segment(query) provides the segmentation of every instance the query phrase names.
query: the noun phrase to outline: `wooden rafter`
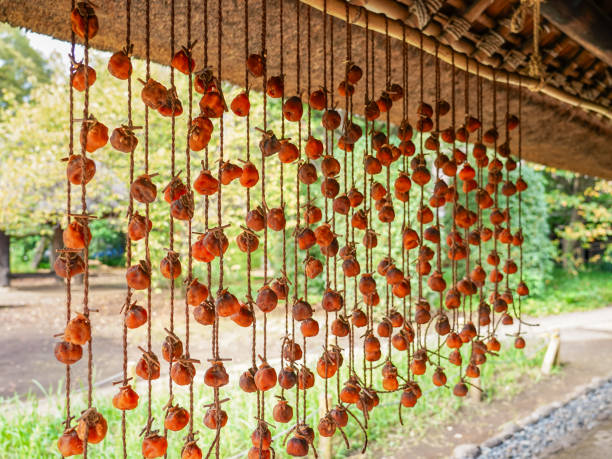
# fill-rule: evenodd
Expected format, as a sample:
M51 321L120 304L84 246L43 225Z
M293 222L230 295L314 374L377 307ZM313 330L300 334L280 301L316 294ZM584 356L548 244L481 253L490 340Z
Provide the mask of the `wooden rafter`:
M531 90L544 94L569 105L594 112L612 120L612 110L605 106L583 98L533 78L483 65L464 54L458 54L450 47L440 43L437 39L426 36L427 28L423 37L423 50L430 54L434 54L438 46L438 57L445 62L450 63L454 53L455 55L455 64L457 68L475 73L477 65L481 64L479 71L481 76L492 81L494 76L505 81L507 75L509 83L515 86L521 84ZM389 26L389 35L397 39L402 39L404 23L409 17L409 9L392 0L368 0L365 4L369 17L369 28L383 34L385 30L385 16L390 19ZM346 19L346 2L342 0L327 0L327 13L342 20ZM365 27L365 17L363 8L351 4L348 9L353 24L361 27ZM420 31L411 27L406 27L406 41L413 46L419 46L421 35ZM300 0L301 2L321 11L324 9L324 0ZM369 8L374 8L381 13L374 12Z

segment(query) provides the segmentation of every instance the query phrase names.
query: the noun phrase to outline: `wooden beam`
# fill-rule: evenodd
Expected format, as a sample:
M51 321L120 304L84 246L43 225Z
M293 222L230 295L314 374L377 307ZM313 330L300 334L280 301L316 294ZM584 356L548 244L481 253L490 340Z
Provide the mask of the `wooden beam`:
M539 80L498 69L481 64L465 55L459 54L450 47L440 43L436 40L423 34L423 50L429 54L434 55L438 46L438 58L447 63L451 63L453 53L455 57L455 66L460 69L475 74L477 65L481 65L479 70L481 77L492 80L494 76L500 81L506 81L506 75L511 85L521 85L529 89L544 94L569 105L594 112L612 120L612 110L606 107L570 94L562 90L546 84L542 84ZM385 15L372 12L365 8L349 5L349 15L352 24L365 28L365 17L367 13L369 20L369 28L381 34L385 34ZM388 15L389 20L389 36L401 40L403 36L403 29L406 28L406 43L419 48L422 33L418 30L404 25L399 18ZM342 0L326 0L327 6L327 14L342 20L346 20L346 2ZM325 0L300 0L301 2L323 12ZM395 9L397 4L394 0L376 0L379 7L384 10L383 3L388 3L390 11Z
M612 67L612 20L591 0L549 0L541 2L541 14L569 37Z

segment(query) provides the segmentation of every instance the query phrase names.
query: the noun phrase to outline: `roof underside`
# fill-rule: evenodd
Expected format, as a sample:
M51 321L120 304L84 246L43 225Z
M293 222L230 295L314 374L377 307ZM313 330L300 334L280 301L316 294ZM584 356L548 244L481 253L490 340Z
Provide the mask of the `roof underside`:
M523 157L535 162L612 180L612 122L598 115L571 107L541 94L525 91L523 110ZM441 4L440 9L430 8L430 20L425 32L452 46L454 42L473 46L473 57L486 64L495 63L506 70L512 62L519 71L525 68L531 48L531 16L527 14L521 32L514 34L509 31L508 20L520 0L464 0L430 1L425 4ZM550 84L610 107L612 95L611 69L605 58L612 52L600 44L595 48L574 33L577 42L544 17L542 31L541 50ZM312 88L323 86L323 14L300 3L301 27L298 35L296 20L297 0L283 0L286 94L296 93L296 58L299 46L301 58L300 85L303 91L307 86L306 18L309 8L311 17L312 55L310 69ZM0 20L63 40L70 40L69 12L71 0L0 0ZM223 0L222 78L238 85L245 85L244 0ZM125 0L107 0L99 3L100 33L90 42L93 47L114 52L125 46ZM170 60L170 0L151 0L151 59L166 65ZM268 22L267 33L268 75L279 74L280 0L267 0ZM346 24L333 18L334 84L329 88L334 90L344 73L346 50ZM132 39L135 57L145 56L145 0L132 0ZM203 66L204 19L203 0L192 0L192 36L198 40L194 52L198 69ZM419 94L418 49L409 48L409 119L414 124ZM261 50L261 0L249 0L249 53ZM217 0L209 0L208 20L210 65L216 68L217 32ZM363 27L352 26L352 60L365 69L365 35ZM377 96L384 88L384 36L376 33L375 44L377 66L375 82ZM177 47L186 43L186 0L175 0ZM468 18L471 26L457 41L443 36L446 24L454 17ZM483 35L494 29L505 41L492 56L486 56L478 46ZM402 47L400 41L391 39L392 82L402 82ZM434 57L425 55L425 100L434 100ZM484 126L492 125L492 83L484 81ZM441 94L449 102L451 97L451 66L441 63ZM464 97L463 72L457 72L457 113L462 115ZM506 96L504 85L498 83L497 104L500 114L504 111ZM362 111L364 83L356 87L355 110ZM392 109L391 120L399 124L402 116L401 103ZM512 112L517 112L517 89L510 87ZM475 78L471 78L470 105L476 107ZM605 20L609 20L609 2L598 2ZM512 50L520 51L526 58L508 63ZM598 41L612 39L612 29L608 29ZM414 15L406 19L408 25L416 22ZM411 0L402 0L402 4L413 4ZM369 1L360 0L367 9ZM547 0L555 4L565 0ZM441 122L450 124L450 119ZM567 25L560 24L567 31Z

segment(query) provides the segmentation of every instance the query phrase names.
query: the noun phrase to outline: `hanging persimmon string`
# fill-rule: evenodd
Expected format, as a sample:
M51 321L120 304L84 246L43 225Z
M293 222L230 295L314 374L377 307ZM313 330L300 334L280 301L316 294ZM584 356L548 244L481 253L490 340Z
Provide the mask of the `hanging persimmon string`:
M516 183L516 187L518 192L518 230L515 236L517 245L519 246L519 282L516 289L518 305L518 312L516 312L516 316L519 322L518 328L514 344L516 349L521 349L525 347L525 339L521 336L521 332L523 323L522 316L522 297L528 295L529 291L527 286L524 281L523 274L523 245L524 239L522 221L522 194L527 188L527 184L524 180L522 174L522 127L524 121L522 117L522 102L523 92L521 79L519 77L518 98L518 118L517 122L518 132L518 178Z
M69 78L69 157L74 156L74 90L72 82L72 78ZM71 374L70 365L66 363L66 380L65 384L66 412L65 426L66 430L70 428L71 418L71 403L70 399L71 391ZM65 282L66 294L66 326L70 322L72 313L72 299L71 278L67 269ZM66 183L66 198L67 228L71 223L71 182L67 176ZM75 49L75 45L76 39L74 30L71 30L71 43L70 58L72 62L76 62ZM75 6L75 0L71 0L71 9L74 10Z
M174 408L172 405L173 397L173 390L172 367L176 359L181 357L181 355L175 356L174 348L181 348L182 344L178 338L174 333L175 297L175 279L172 274L170 277L170 316L169 333L162 345L171 351L167 353L169 357L168 362L168 382L169 398L166 419L169 417L170 410ZM171 167L171 180L166 189L166 193L170 194L172 200L178 188L175 166L176 157L176 121L175 110L172 110L171 123L171 153L170 157ZM171 63L174 58L175 52L175 0L171 0L170 5L170 55ZM174 252L174 218L170 207L169 212L169 248L170 252ZM170 64L170 88L175 88L175 81L174 66ZM164 434L167 435L168 430L167 426L168 422L164 421ZM193 418L193 414L190 410L190 417ZM182 354L182 349L176 353ZM161 354L165 358L167 355Z
M129 385L128 372L128 316L133 313L132 306L132 292L131 287L127 286L125 302L123 306L122 343L123 358L122 375L122 386L117 401L116 407L123 395L127 396L136 394L136 404L138 399L137 395ZM129 226L133 217L133 199L130 193L129 197L127 214L128 228L128 237L126 237L126 268L130 267L132 263L132 240L129 233ZM126 42L125 55L128 59L132 47L131 40L131 0L126 0ZM132 89L131 70L127 79L127 100L128 122L128 129L132 129ZM122 448L123 458L127 459L126 418L126 410L122 409L121 414ZM134 148L130 148L129 157L129 184L133 183L134 177ZM132 408L134 404L126 406Z
M364 381L365 387L371 388L373 385L373 366L374 359L380 352L380 344L378 340L374 335L374 313L373 308L378 305L380 301L375 282L372 282L372 274L365 275L366 281L364 284L369 283L370 287L362 289L362 293L365 293L367 303L369 307L368 320L368 328L367 335L364 342L368 342L366 349L366 359L369 363L369 381ZM370 265L366 273L373 273L373 249L376 244L376 234L373 227L373 201L372 190L374 182L374 172L380 172L380 163L376 157L370 162L374 165L370 175L369 184L368 219L368 227L364 236L364 244L369 250L369 259ZM379 110L375 99L375 36L374 31L370 31L370 72L371 92L370 96L373 100L369 103L376 105L375 112L375 116L372 116L372 124L369 134L370 137L365 142L370 144L370 155L373 155L373 137L375 130L375 120L379 115ZM370 359L367 355L368 346L371 352Z
M509 77L507 74L505 87L506 97L506 111L504 119L505 133L505 143L500 146L500 152L503 148L505 158L507 158L505 166L506 170L506 181L502 187L502 192L506 197L505 201L507 217L507 227L500 237L503 237L502 242L507 243L507 256L506 263L504 267L505 279L505 286L504 299L508 305L513 301L512 295L510 289L510 274L514 274L514 269L516 266L513 261L511 256L512 234L510 204L510 197L516 192L516 188L510 179L510 172L515 165L514 161L510 158L510 125L511 121L510 114L510 88ZM512 317L508 314L507 309L499 320L506 325L512 324Z
M383 198L387 203L382 206L378 216L380 221L387 224L387 256L388 267L384 274L388 274L390 269L395 269L393 262L391 250L391 223L394 218L394 213L393 208L390 203L391 199L391 161L392 157L391 148L391 126L390 117L391 105L386 108L386 146L380 149L379 155L385 160L380 163L386 163L386 196ZM385 330L384 333L380 333L381 329L379 325L379 333L383 336L387 335L387 359L390 364L391 360L391 354L392 350L391 341L392 329L390 321L390 317L393 299L389 294L389 281L385 282L385 316L381 324ZM391 66L389 26L389 20L385 16L385 92L391 91ZM382 154L384 150L390 158L386 159Z
M289 296L287 290L288 286L287 279L287 238L286 229L282 228L282 263L281 276L274 281L272 286L279 300L284 299L284 341L286 344L289 334ZM281 95L281 106L284 106L285 100L284 47L284 0L280 0L279 17L278 15L280 38L280 63L279 67L281 79L283 86L283 91ZM284 195L285 181L285 174L284 167L285 161L291 162L295 159L289 153L286 158L280 160L280 176L279 180L280 202L281 209L285 210L285 199ZM281 139L285 139L285 117L281 115ZM286 141L286 150L293 152L293 144ZM282 344L280 349L281 355L281 369L284 362L283 348ZM300 144L298 148L297 159L299 162L299 153L301 150L301 139L298 139ZM296 222L296 233L299 226L299 218ZM281 398L284 394L284 388L281 388ZM298 24L298 37L299 35L299 22Z
M295 330L296 315L292 313L291 356L291 367L286 373L291 379L291 383L287 383L288 388L291 384L295 384L295 411L296 427L300 422L300 392L299 373L295 366L295 360L299 360L299 346ZM299 159L296 171L296 233L301 224L300 220L302 216L300 210L300 170L305 167L302 163L302 123L300 118L298 125L298 145ZM301 103L301 45L300 41L301 23L301 1L296 8L296 90ZM307 65L308 69L307 76L307 92L310 96L311 86L311 75L310 68L312 47L311 40L311 8L307 8ZM294 242L294 281L293 300L294 308L298 301L299 292L298 257L297 253L298 245L297 233ZM307 184L307 197L304 215L304 222L306 229L310 230L310 214L311 210L310 193L310 185ZM307 117L307 124L308 142L312 142L311 137L311 107L309 103ZM306 269L304 269L304 292L307 292L307 280ZM290 421L293 413L287 410L286 422ZM310 165L310 156L306 154L306 164ZM310 253L309 248L306 252L306 260L309 260ZM301 321L303 325L307 321L315 321L311 318ZM301 332L305 336L305 330L301 326ZM305 294L304 301L307 305L307 298Z
M64 431L58 441L58 447L63 456L67 452L79 454L83 451L83 443L78 437L77 431L70 426L73 418L71 414L71 373L70 362L65 362L65 410ZM73 76L73 68L71 63L70 73L68 81L69 89L69 160L74 156L74 99ZM72 294L70 270L70 266L67 262L64 271L65 283L66 327L69 325L72 317ZM67 229L71 224L71 183L70 178L67 174L66 183L66 208L65 206ZM70 59L72 63L76 62L75 49L75 45L76 39L74 30L71 30L71 34ZM76 448L70 451L62 449L63 442L68 443L75 438L78 440ZM58 356L57 349L61 346L66 346L64 336L64 342L60 342L56 344L55 351L56 359ZM71 0L71 11L75 10L75 0Z
M365 169L365 163L369 156L369 118L366 114L365 119L365 133L364 158L363 189L364 203L367 205L359 219L353 226L358 225L358 227L367 233L368 225L370 218L366 212L371 208L371 196L368 192L368 175ZM370 86L369 82L370 74L370 44L369 15L368 10L364 8L362 11L365 17L364 37L365 45L364 53L365 73L364 106L368 107L370 103ZM366 308L364 325L359 313L354 314L353 322L358 321L366 327L366 335L371 328L371 311L370 302L365 300L365 295L363 295L364 301ZM362 362L363 370L363 383L367 385L367 376L366 343L364 339L363 346L363 358ZM370 272L369 248L367 244L364 244L365 272ZM360 286L364 275L362 274L360 278ZM359 292L363 293L361 287Z
M152 386L151 381L154 371L152 363L147 361L147 422L145 434L149 434L153 420L152 415ZM150 76L150 0L145 0L145 17L146 23L145 27L146 45L146 79L148 83ZM152 352L151 337L152 315L151 287L149 282L146 289L147 299L147 352L150 356ZM148 175L149 169L149 107L145 106L145 129L144 172ZM151 271L151 265L149 245L149 232L147 231L145 238L145 263L150 273ZM149 203L147 202L145 206L146 213L145 217L148 223L150 215Z
M351 60L351 25L350 21L348 3L345 6L345 25L346 39L345 43L346 53L346 59L344 81L340 83L339 90L344 83L345 107L345 116L342 136L339 139L339 145L344 151L343 165L344 191L344 197L347 199L340 213L346 212L344 224L345 228L344 237L344 246L347 251L350 250L349 227L349 217L351 205L348 194L348 153L351 148L347 133L350 127L351 119L351 100L353 91L351 82L349 80L349 67ZM347 319L347 305L348 295L346 274L342 276L342 294L344 298L342 309L343 318ZM348 328L349 370L349 375L352 365L352 358L351 354L352 346L352 325ZM336 372L337 388L337 393L339 394L341 372L339 367ZM351 168L351 175L353 173Z
M331 106L333 111L334 86L333 75L333 51L334 47L333 40L333 18L327 15L327 2L325 2L323 15L324 19L323 50L324 60L327 60L327 23L329 18L329 33L330 37L329 52L330 58L329 65L326 64L326 70L328 67L331 75L329 87L324 82L324 90L330 94L330 101L331 105L326 107L325 115L332 112L328 112L330 106ZM328 187L332 190L324 195L324 221L326 226L330 222L328 198L333 199L337 193L339 188L335 177L325 170L323 173L325 177L324 182L326 188ZM331 164L333 161L333 134L330 136L328 128L324 124L325 132L325 156L323 160ZM322 253L325 257L325 294L332 289L332 278L330 272L330 257L328 253ZM328 351L329 341L329 311L325 307L324 353ZM329 412L328 391L328 377L324 376L324 395L325 411ZM332 234L335 234L335 220L333 218L331 228ZM328 362L326 358L323 365L325 365L324 372L327 373ZM306 343L304 340L304 350L306 350Z
M193 285L193 264L192 241L192 219L194 211L193 195L191 177L191 154L189 142L189 131L191 127L193 119L193 77L192 73L194 69L192 67L194 62L191 53L193 45L191 38L192 5L191 0L187 0L186 29L186 37L187 41L186 48L186 52L189 65L188 82L188 116L186 128L187 132L186 147L185 153L186 159L186 184L187 194L184 196L189 196L187 203L188 208L187 233L187 239L188 261L186 283L188 285ZM188 294L185 297L185 353L184 358L185 362L177 362L184 368L191 372L189 384L189 431L186 440L186 445L193 441L194 411L194 384L193 379L195 375L195 370L192 363L199 363L199 361L190 361L191 357L190 350L190 326L189 303Z
M89 79L89 40L90 36L89 25L89 21L87 21L85 26L84 43L84 51L85 85L83 111L83 128L87 135L86 141L82 142L81 155L81 214L85 217L82 221L83 231L86 235L90 235L89 224L89 220L87 217L87 194L86 187L87 161L87 145L89 142L89 132L94 127L89 123L95 123L95 119L90 120L89 105L90 88ZM84 270L83 273L83 314L89 323L90 335L87 345L87 411L84 412L81 422L85 422L85 439L83 455L85 459L88 457L88 445L90 441L90 434L94 427L93 423L89 421L88 417L89 413L96 413L94 408L92 412L93 394L93 361L91 328L89 304L89 243L85 243L83 251Z
M494 68L492 78L492 108L493 124L492 128L483 134L483 140L488 141L489 144L493 143L493 160L489 166L489 173L488 184L492 184L494 197L494 208L490 215L490 220L493 225L493 242L494 246L492 255L494 260L490 279L494 282L493 306L491 310L491 321L489 339L493 339L495 332L495 320L496 304L499 298L499 281L500 283L498 268L500 262L498 250L498 232L501 216L498 220L494 215L499 215L498 183L497 178L497 173L499 173L498 164L501 164L498 159L497 142L498 137L497 130L497 90L496 73ZM487 138L489 133L491 133L491 137Z
M402 83L405 93L402 106L402 123L398 132L400 139L400 150L402 150L402 173L397 177L395 187L396 197L402 196L403 207L402 216L402 232L409 228L411 223L410 212L410 198L411 182L408 176L408 157L415 152L412 147L412 129L408 117L410 87L409 82L409 72L408 47L406 40L406 25L402 26ZM407 383L411 380L410 369L410 362L413 344L412 329L412 298L409 274L410 258L410 252L402 248L402 270L405 276L397 290L402 298L402 313L404 322L400 330L394 337L395 346L398 351L404 351L406 358L406 371L404 392L408 390ZM402 397L400 397L400 406L403 406ZM403 187L398 185L403 182Z
M217 80L219 87L217 88L220 94L222 93L221 83L222 81L222 49L223 27L223 15L222 0L218 0L217 21ZM221 419L222 415L220 403L219 390L219 385L214 387L214 400L216 433L215 438L215 458L220 458L220 446L221 440L220 436L222 425ZM219 118L219 158L218 179L221 184L224 164L224 122L223 111ZM219 347L219 307L215 308L215 320L213 326L214 337L213 356L216 362L220 362ZM218 291L220 295L223 290L224 282L224 253L221 249L219 257L219 270ZM221 185L218 190L217 209L217 222L218 228L222 230L223 226L222 211L223 209Z
M289 455L302 456L314 449L314 431L308 424L307 390L315 385L315 371L308 368L307 340L321 333L310 300L317 293L314 279L325 279L321 305L325 318L323 352L314 364L325 391L324 413L318 420L318 435L331 438L338 430L349 447L343 428L354 421L364 432L364 449L372 409L379 404L379 394L401 391L399 410L415 406L421 394L420 381L431 376L436 386L447 385L441 359L447 359L460 370L452 392L461 398L481 371L479 367L499 349L498 327L519 320L514 347L523 348L521 300L529 291L523 280L522 192L526 189L521 170L521 87L519 91L519 118L510 114L509 83L506 78L505 139L498 142L496 84L493 80L493 127L483 133L482 80L476 68L476 117L470 115L470 76L465 74L465 123L456 129L456 55L451 54L451 104L445 102L438 49L433 62L432 102L426 103L423 41L419 47L419 94L415 130L419 136L418 150L409 119L410 69L405 26L401 44L401 81L394 82L391 20L386 18L384 35L371 32L369 11L345 3L345 68L336 82L337 22L328 13L328 1L323 1L322 45L316 45L323 63L322 87L313 88L311 8L297 3L295 21L295 95L285 94L287 13L287 2L280 0L276 22L269 25L278 32L278 75L272 75L267 54L269 3L261 0L260 53L249 54L250 5L244 1L244 87L227 108L222 88L226 24L222 0L217 0L215 69L209 67L208 0L202 0L204 67L194 73L191 0L185 2L186 44L178 49L176 39L176 1L169 2L171 68L169 89L151 78L151 4L145 0L145 41L146 75L141 96L145 105L144 174L134 177L134 150L138 139L133 135L129 70L125 77L128 87L128 123L113 131L115 149L130 154L130 193L126 247L128 289L123 314L123 380L113 403L122 412L123 457L127 457L126 410L136 408L138 399L127 378L127 330L146 323L147 344L136 366L136 374L147 381L147 419L142 447L143 457L166 456L167 436L189 425L181 454L182 458L222 456L221 431L228 419L219 390L231 380L220 354L222 320L226 317L251 331L251 367L240 376L239 384L245 393L257 392L256 421L249 457L269 457L273 454L271 426L266 419L266 391L281 386L271 414L276 423L294 423L286 435L284 446ZM92 5L73 2L73 30L85 43L84 63L73 62L71 77L71 122L74 108L72 88L85 91L82 154L73 155L73 125L69 149L66 211L69 227L63 236L83 236L87 242L76 247L67 242L55 270L66 279L67 327L55 353L62 363L74 363L81 345L70 342L76 320L89 326L88 285L84 286L84 314L72 318L70 276L88 270L88 225L86 183L92 178L89 134L106 128L89 114L89 27L98 27ZM159 378L159 361L152 348L150 215L155 215L156 188L149 170L150 108L170 119L167 126L171 139L168 169L172 178L163 195L170 204L168 254L160 261L160 273L170 281L168 335L162 346L162 355L169 364L169 399L161 414L164 418L163 436L153 429L152 380ZM214 391L203 424L215 434L204 456L195 439L194 360L190 354L190 306L194 306L194 321L211 327L211 359L203 381ZM246 191L246 224L234 242L246 256L246 292L242 302L228 290L226 272L229 226L223 216L232 189L222 190L237 178ZM101 437L105 421L92 405L91 345L88 341L88 405L75 430L71 430L70 367L66 369L66 428L59 451L76 436L85 455L90 432ZM354 63L351 15L365 14L365 77L364 124L354 117L353 94L364 72ZM181 267L176 249L177 223L184 220L187 246L185 277L185 349L176 334L176 283ZM230 108L237 117L245 117L246 157L241 168L226 157L224 114ZM251 162L249 82L262 77L262 88L261 169ZM176 70L188 76L184 184L178 176L176 152L176 119L183 111L175 84ZM280 368L274 369L266 359L279 348L268 340L268 314L284 299L284 335L280 345ZM116 78L117 62L129 62L131 0L126 0L126 49L112 56L108 69ZM307 64L308 133L302 158L302 60ZM253 258L262 233L263 282L253 299ZM192 188L204 197L204 233L192 231L194 208ZM81 215L71 215L70 186L81 185ZM282 252L271 276L269 243L282 237ZM279 170L279 203L270 203L270 171ZM191 183L191 158L203 150L202 171ZM278 136L272 131L274 98L283 106ZM206 263L207 283L194 279L193 259ZM296 204L295 227L287 242L286 211ZM412 182L419 187L415 224L410 217ZM189 386L189 408L177 406L179 386ZM324 140L315 138L313 109L321 113ZM488 257L489 277L482 267L482 245L494 236ZM209 162L208 143L217 134L216 171ZM511 129L518 130L518 164L511 156ZM396 253L392 222L402 228L401 254ZM147 291L146 310L133 302L134 290ZM133 265L135 242L144 238L142 261ZM193 89L202 94L199 116L193 117ZM391 126L393 101L402 118L396 130ZM216 195L215 225L209 225L209 202ZM355 347L363 348L363 375L356 366ZM518 217L510 215L511 196L518 192ZM260 186L261 205L252 208L254 186ZM397 353L405 353L407 369L399 374ZM507 244L504 265L500 265L497 244ZM255 305L263 314L263 326L257 331ZM218 268L215 301L208 297ZM284 396L295 386L295 408ZM462 362L460 347L469 347L469 362ZM134 200L144 204L144 217L134 210ZM296 192L290 196L285 188L295 177ZM468 136L478 130L478 141L469 146ZM442 240L448 247L448 260L442 261ZM513 244L519 252L519 266L512 260ZM477 317L473 318L472 303L478 297ZM335 391L339 401L330 407L329 398ZM450 124L443 126L445 114L452 110ZM384 281L384 307L375 313L381 299ZM490 162L485 145L495 148ZM341 100L342 113L336 108L336 93ZM380 367L383 385L373 374ZM300 322L301 344L294 328ZM358 174L363 160L363 185ZM441 221L452 212L450 225ZM301 22L306 7L306 31ZM519 166L515 184L511 172ZM484 296L493 281L492 296ZM380 339L387 339L383 356ZM515 287L512 273L521 276ZM127 146L117 147L121 135ZM428 333L433 324L436 340ZM258 343L262 362L257 364ZM488 217L493 231L484 225ZM318 244L321 257L312 248ZM311 188L323 176L319 187Z
M483 321L487 326L489 314L486 309L484 293L484 280L486 280L486 273L482 265L483 243L489 239L488 235L490 230L485 225L483 211L484 204L479 205L478 222L480 233L481 243L478 249L478 264L481 269L481 273L479 285L479 299L477 331L477 335L481 337L481 328ZM481 188L484 186L484 165L488 160L486 147L482 144L483 118L483 109L482 105L483 97L483 82L480 76L480 64L477 64L476 75L477 113L476 113L477 142L474 147L472 153L481 151L482 162L477 163L478 169L478 182ZM486 193L482 192L483 200L490 201L490 194L487 188L483 188ZM466 81L469 88L469 75L466 68ZM486 205L490 207L493 202L487 202ZM472 319L472 312L470 309L470 322Z
M430 173L426 166L424 154L424 149L423 134L429 126L426 124L433 124L430 117L433 114L430 107L424 101L424 62L423 39L421 34L419 49L419 75L420 105L417 113L420 117L417 129L420 133L419 138L420 145L418 161L419 165L418 171L415 169L412 176L414 181L420 186L420 198L419 209L417 213L417 219L419 223L419 255L417 263L418 287L417 303L415 313L415 321L417 325L417 351L420 351L423 345L422 340L421 325L429 320L429 312L424 307L423 300L423 268L427 262L423 257L424 243L424 226L423 221L424 213L424 186L430 179ZM419 321L418 315L420 314L425 317ZM412 360L414 364L416 357L416 350Z

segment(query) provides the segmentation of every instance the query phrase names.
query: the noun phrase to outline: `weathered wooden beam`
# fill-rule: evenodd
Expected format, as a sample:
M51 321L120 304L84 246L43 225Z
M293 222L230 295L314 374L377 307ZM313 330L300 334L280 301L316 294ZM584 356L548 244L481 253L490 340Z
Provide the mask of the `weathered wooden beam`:
M612 66L612 20L597 6L597 2L590 0L548 0L541 3L541 14L564 33L607 64Z
M349 16L351 23L361 27L365 27L365 15L368 15L370 29L384 35L386 22L385 16L390 19L389 24L389 36L401 40L406 27L406 43L416 47L420 46L421 37L423 34L423 50L429 54L434 55L438 47L438 58L447 63L451 63L454 53L455 61L455 66L461 70L467 70L475 75L477 66L480 65L479 72L482 77L491 80L495 77L500 81L506 81L507 75L509 83L516 86L520 84L529 89L549 96L555 99L572 106L592 111L612 120L612 110L599 104L589 101L547 84L543 83L536 79L510 72L483 65L465 55L456 53L451 47L441 44L436 39L426 36L416 29L405 26L400 19L389 14L385 15L372 12L365 8L349 4ZM342 0L327 0L327 14L342 20L346 20L346 2ZM299 0L303 3L321 11L324 11L324 0ZM394 0L376 0L379 5L386 2L397 5Z

